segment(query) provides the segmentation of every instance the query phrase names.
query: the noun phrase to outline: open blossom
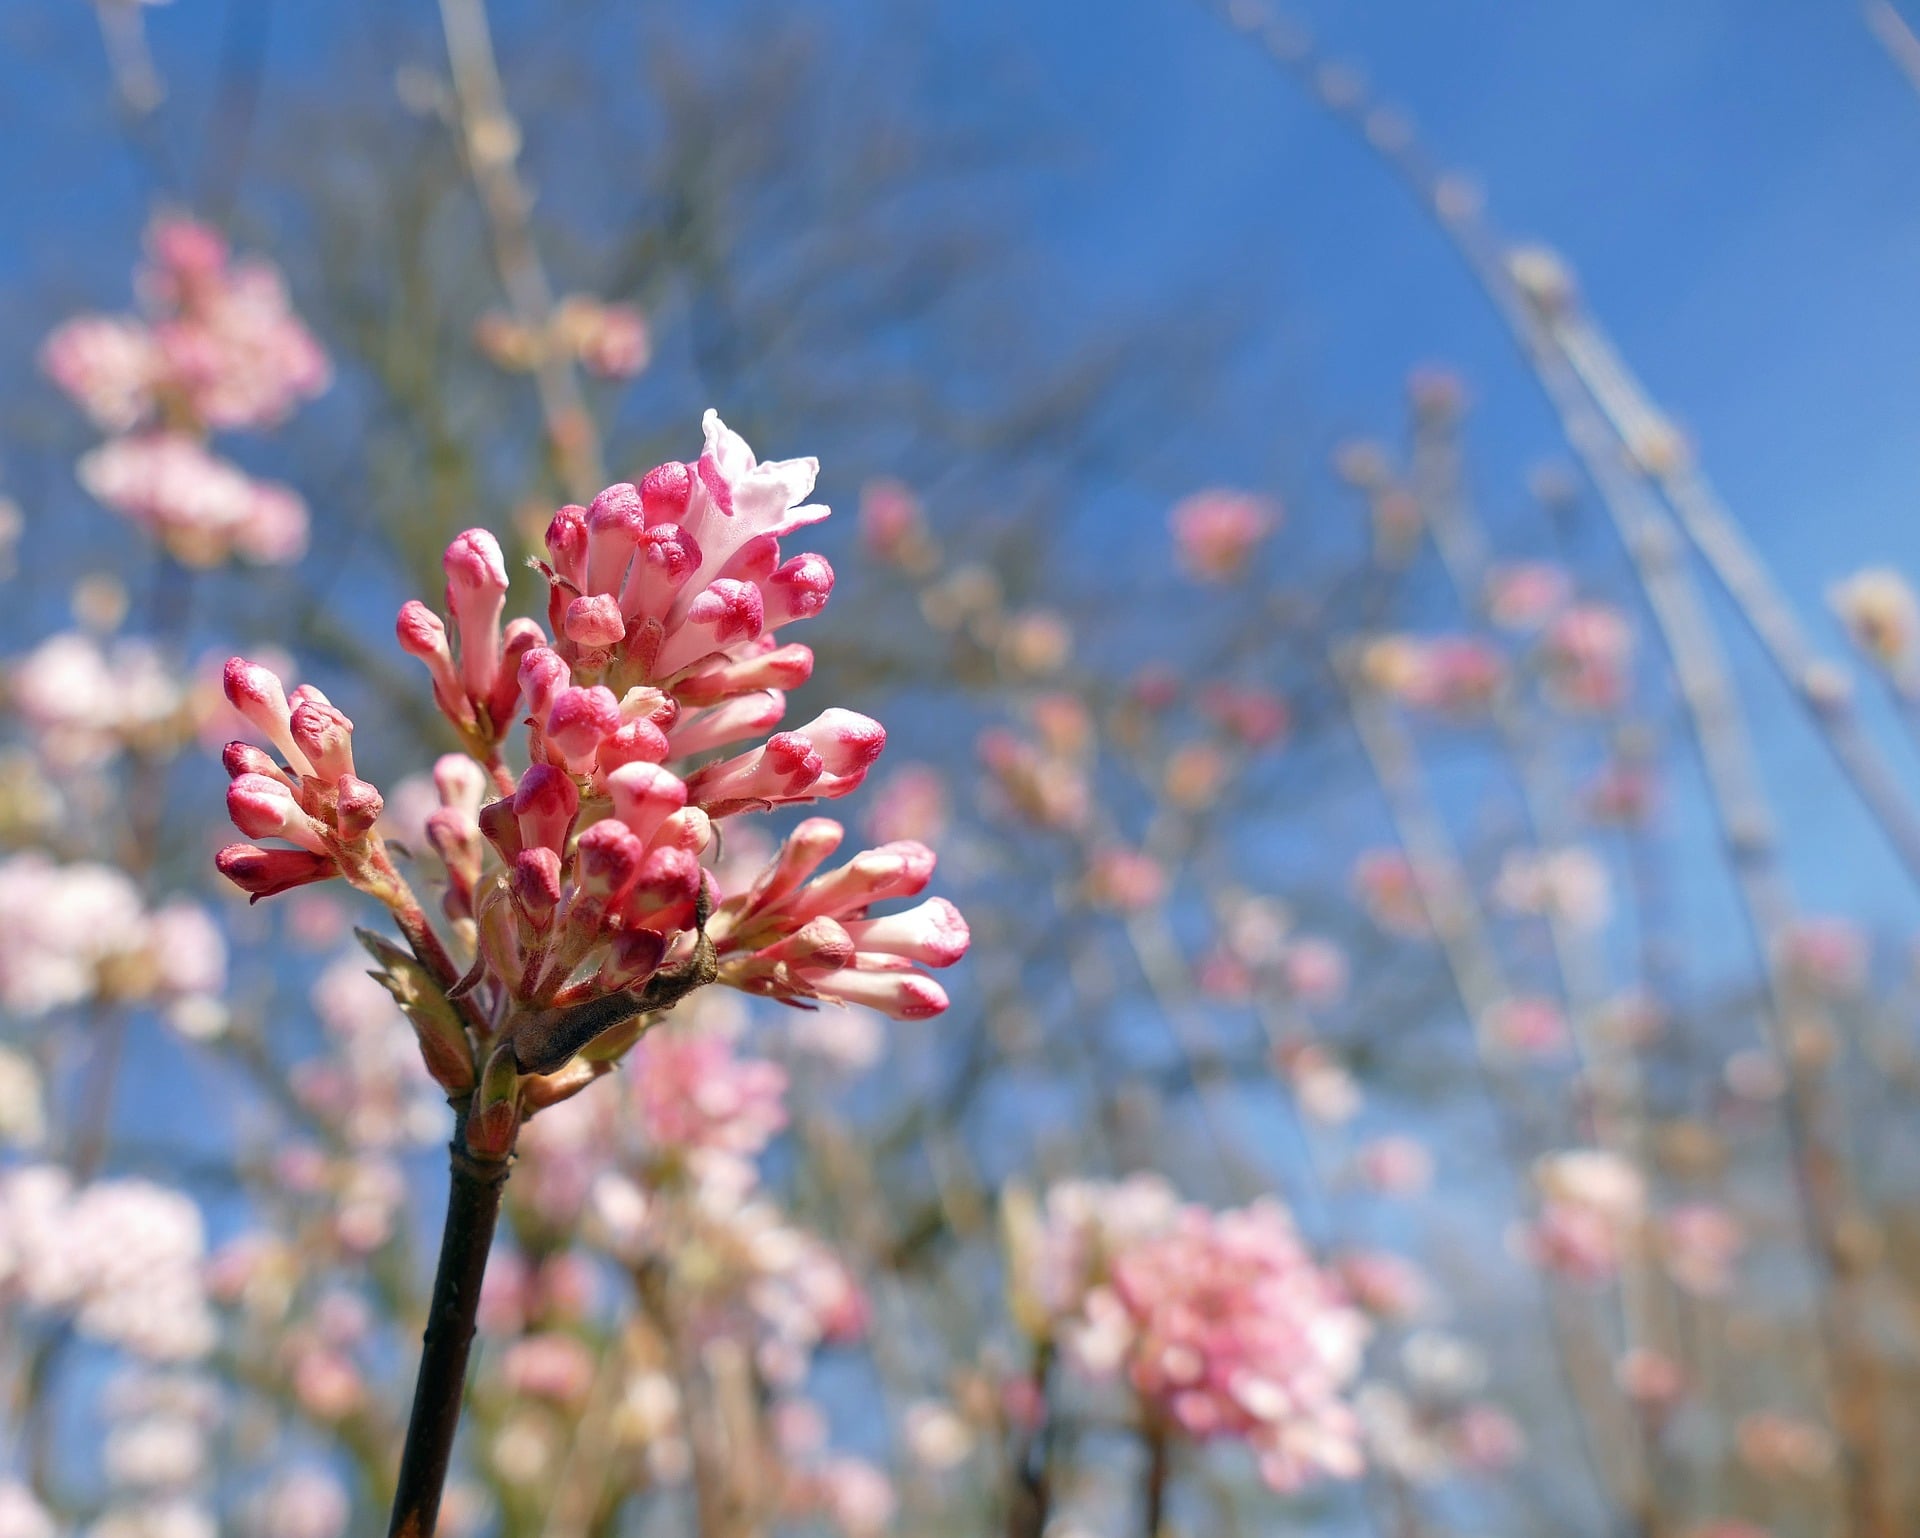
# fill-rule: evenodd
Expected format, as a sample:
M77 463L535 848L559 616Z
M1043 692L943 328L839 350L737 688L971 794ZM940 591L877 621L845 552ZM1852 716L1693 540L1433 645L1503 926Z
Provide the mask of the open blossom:
M1105 1281L1090 1292L1070 1343L1074 1361L1096 1375L1120 1373L1143 1399L1194 1439L1237 1438L1254 1450L1264 1481L1277 1490L1294 1490L1320 1477L1354 1477L1363 1465L1358 1421L1346 1396L1358 1373L1369 1327L1335 1280L1313 1262L1284 1208L1269 1199L1217 1213L1194 1205L1182 1208L1166 1231L1122 1247L1114 1254Z
M130 744L141 744L176 728L188 701L184 685L168 668L158 649L138 637L104 641L84 632L72 631L52 635L11 666L7 687L13 708L32 730L46 760L58 769L88 768L105 763Z
M1526 1254L1543 1268L1576 1281L1597 1282L1609 1279L1620 1269L1630 1240L1645 1216L1646 1188L1640 1173L1618 1155L1599 1150L1572 1150L1544 1156L1535 1163L1534 1178L1541 1199L1538 1217L1525 1237Z
M1599 603L1581 603L1562 612L1547 629L1540 646L1540 659L1549 696L1565 709L1587 712L1603 712L1618 709L1624 702L1631 684L1632 626L1619 610Z
M1469 717L1484 711L1498 695L1506 680L1507 662L1496 648L1473 636L1419 637L1400 635L1381 638L1366 646L1361 666L1369 684L1407 706L1455 718Z
M307 549L308 517L304 502L287 486L256 480L206 449L198 439L178 432L158 431L110 440L82 457L77 471L82 485L96 499L137 524L183 564L208 569L235 557L260 566L295 562Z
M58 865L36 850L0 859L0 1006L19 1016L38 1016L97 997L175 1003L218 996L225 984L226 950L220 931L202 909L182 900L149 910L133 880L118 867L86 862Z
M1920 604L1905 576L1889 568L1868 568L1829 588L1828 601L1844 624L1855 645L1882 667L1901 672L1912 664L1920 634Z
M1106 1282L1114 1257L1130 1246L1171 1229L1181 1208L1178 1195L1167 1181L1157 1174L1139 1173L1116 1182L1070 1180L1052 1185L1041 1208L1023 1191L1011 1188L1002 1202L1008 1242L1011 1298L1015 1318L1034 1336L1043 1338L1079 1317L1092 1290Z
M1595 930L1605 925L1612 912L1611 881L1605 866L1592 850L1578 846L1551 850L1514 850L1504 858L1494 886L1494 898L1512 913L1560 919L1577 930Z
M632 1093L641 1133L655 1150L682 1153L709 1151L744 1156L757 1155L786 1124L786 1071L773 1061L737 1055L727 1032L704 1025L675 1022L664 1024L644 1036L633 1051Z
M69 1315L81 1333L153 1361L185 1361L203 1356L213 1345L213 1324L200 1279L205 1235L198 1208L181 1194L139 1179L108 1180L75 1189L66 1170L31 1164L0 1172L0 1298L17 1297L32 1308Z
M300 402L324 391L331 375L325 354L291 308L284 282L275 267L259 259L232 260L218 232L188 219L164 215L148 231L149 264L136 276L142 316L81 316L56 328L43 345L40 362L48 375L108 433L123 433L163 416L185 419L198 429L227 430L268 428L284 420Z
M1270 500L1235 491L1211 489L1192 494L1176 505L1169 516L1178 557L1187 571L1201 581L1220 581L1239 575L1255 548L1279 526L1279 508Z

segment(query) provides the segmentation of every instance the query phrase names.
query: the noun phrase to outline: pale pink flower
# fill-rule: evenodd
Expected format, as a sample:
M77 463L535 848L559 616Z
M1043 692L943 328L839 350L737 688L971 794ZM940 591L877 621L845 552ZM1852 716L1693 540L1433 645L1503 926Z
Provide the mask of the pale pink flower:
M1650 1410L1664 1411L1672 1408L1684 1394L1687 1386L1685 1374L1679 1363L1664 1353L1647 1348L1635 1348L1622 1356L1615 1366L1614 1377L1622 1392L1638 1405Z
M577 294L561 299L552 316L553 333L561 346L574 355L589 373L605 379L629 379L644 371L651 359L651 339L645 315L634 305L605 303L590 296Z
M1181 1207L1174 1188L1158 1174L1140 1173L1116 1182L1075 1180L1058 1183L1047 1192L1043 1211L1033 1211L1031 1200L1008 1206L1010 1286L1016 1297L1016 1315L1035 1332L1049 1332L1056 1325L1080 1313L1091 1290L1106 1281L1114 1256L1130 1246L1172 1229Z
M1430 637L1396 635L1370 642L1364 651L1361 665L1368 684L1410 708L1423 710L1462 720L1484 712L1504 687L1507 675L1507 661L1495 647L1478 637L1445 635Z
M669 1021L650 1030L629 1054L631 1093L640 1131L654 1149L677 1154L708 1150L747 1156L759 1153L786 1124L786 1071L773 1061L736 1055L733 1042L723 1032Z
M576 1405L586 1398L595 1374L595 1356L588 1346L576 1336L554 1332L547 1332L518 1339L505 1349L499 1368L502 1381L514 1395L546 1400L559 1405Z
M257 1538L343 1538L353 1511L347 1489L333 1473L316 1468L298 1468L279 1475L259 1499L253 1510L249 1531Z
M1314 1264L1282 1206L1265 1199L1245 1208L1218 1212L1183 1207L1169 1231L1123 1248L1113 1257L1108 1278L1086 1298L1084 1326L1071 1337L1076 1361L1095 1374L1122 1372L1134 1390L1195 1440L1233 1438L1249 1444L1270 1487L1290 1491L1323 1476L1352 1478L1363 1468L1358 1422L1345 1396L1359 1370L1369 1327L1335 1282Z
M1549 695L1565 709L1587 712L1604 712L1618 709L1624 702L1630 687L1633 634L1631 624L1619 610L1597 603L1581 603L1566 610L1555 619L1542 640L1540 656Z
M1408 858L1395 849L1371 849L1363 852L1356 860L1352 876L1353 884L1374 923L1386 932L1408 938L1427 938L1432 932L1419 882Z
M1116 847L1102 851L1094 857L1087 874L1086 887L1089 900L1096 905L1122 913L1132 913L1151 908L1165 899L1168 876L1159 861L1140 850Z
M1563 568L1548 562L1520 562L1496 566L1487 573L1485 594L1486 612L1492 623L1508 630L1530 631L1540 628L1565 604L1571 593L1571 581Z
M1599 857L1587 848L1575 846L1551 851L1515 849L1504 858L1493 889L1496 901L1515 914L1558 918L1577 930L1590 931L1604 927L1612 912L1611 878Z
M1419 1195L1431 1185L1433 1174L1433 1156L1426 1146L1410 1136L1393 1134L1363 1144L1354 1157L1356 1173L1367 1186L1383 1194L1402 1196Z
M1565 1015L1556 1001L1544 995L1519 995L1499 1000L1490 1007L1484 1025L1490 1040L1503 1050L1522 1057L1542 1057L1567 1051L1571 1038Z
M1844 624L1855 645L1882 667L1900 671L1912 665L1920 632L1920 606L1906 577L1889 567L1867 568L1829 589L1827 599Z
M1281 956L1281 969L1287 991L1297 1002L1310 1007L1326 1007L1337 1003L1346 995L1349 979L1349 965L1345 954L1337 944L1321 937L1301 936L1288 942Z
M880 1538L892 1522L898 1503L891 1481L885 1473L865 1460L843 1456L828 1460L811 1476L819 1507L846 1538Z
M261 565L290 564L304 554L307 541L307 508L294 491L282 485L252 479L187 435L164 431L114 439L85 455L77 468L82 486L97 499L137 524L185 565L208 568L235 558Z
M868 835L882 842L910 839L925 843L938 839L948 827L951 808L945 780L938 770L927 764L909 764L896 767L872 792L865 817Z
M63 324L47 337L39 354L42 370L106 433L125 433L138 425L152 409L154 391L164 369L163 357L151 330L143 322L127 317L84 315Z
M1812 993L1832 998L1856 995L1865 987L1871 958L1870 944L1858 925L1846 919L1826 917L1798 919L1775 940L1775 962L1789 978Z
M1017 814L1040 826L1067 829L1080 828L1091 810L1091 791L1082 769L1071 760L1043 750L1005 729L994 728L982 733L978 742L979 755L1001 797Z
M11 704L33 732L47 761L58 769L83 769L105 764L126 747L161 734L179 720L186 703L186 691L154 646L134 637L105 642L83 631L53 634L11 667L9 681Z
M1686 1291L1701 1297L1719 1297L1731 1290L1734 1269L1747 1244L1744 1228L1725 1208L1705 1203L1695 1203L1674 1208L1661 1218L1660 1229L1666 1266L1675 1283Z
M890 564L911 567L922 564L929 548L924 516L918 499L909 487L898 481L881 479L868 482L862 489L859 513L860 534L868 552L877 559Z
M0 1538L58 1538L59 1529L53 1518L25 1485L13 1480L0 1480Z
M1811 1479L1821 1477L1831 1468L1837 1452L1833 1434L1824 1427L1800 1418L1773 1412L1759 1412L1743 1416L1736 1429L1736 1444L1742 1461L1760 1477L1771 1479L1790 1478Z
M1592 1283L1608 1280L1619 1271L1628 1243L1645 1216L1645 1184L1638 1172L1617 1155L1599 1150L1573 1150L1544 1156L1535 1163L1534 1179L1541 1198L1540 1212L1525 1237L1525 1251L1537 1265L1571 1280Z
M1281 515L1277 504L1267 499L1231 490L1210 489L1192 494L1176 505L1169 516L1178 559L1189 574L1202 581L1222 581L1238 575L1256 547L1277 529Z
M1432 1286L1424 1271L1413 1261L1387 1250L1367 1250L1346 1253L1334 1259L1334 1269L1354 1303L1368 1314L1385 1321L1403 1323L1422 1314L1432 1300Z
M1598 823L1628 827L1644 826L1660 804L1660 780L1651 765L1619 759L1609 761L1586 786L1584 796L1589 815Z
M1518 1463L1526 1454L1527 1438L1521 1427L1506 1411L1486 1402L1476 1402L1464 1406L1448 1419L1445 1429L1446 1440L1455 1459L1462 1468L1471 1473L1485 1475L1503 1472Z
M1278 694L1257 687L1218 683L1202 689L1199 698L1200 710L1224 732L1248 748L1265 747L1281 740L1291 726L1291 710L1286 700Z
M102 864L78 863L60 867L39 851L28 851L0 860L0 1005L15 1016L32 1017L83 1002L105 986L108 966L118 958L143 952L148 921L138 889L123 870Z

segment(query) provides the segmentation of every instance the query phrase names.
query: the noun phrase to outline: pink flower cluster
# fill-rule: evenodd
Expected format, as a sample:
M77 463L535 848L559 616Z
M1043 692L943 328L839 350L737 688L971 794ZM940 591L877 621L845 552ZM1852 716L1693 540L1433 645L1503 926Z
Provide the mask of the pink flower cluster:
M651 360L651 337L645 315L633 305L604 302L586 294L570 294L556 304L544 330L529 326L502 312L488 312L474 327L474 343L497 367L518 372L531 371L555 356L576 361L589 373L604 379L628 379L643 372Z
M1044 1219L1016 1195L1009 1208L1017 1313L1031 1333L1059 1332L1075 1364L1095 1376L1123 1375L1150 1411L1194 1439L1242 1440L1256 1453L1264 1480L1276 1490L1294 1490L1322 1476L1352 1477L1362 1470L1360 1425L1346 1396L1359 1372L1370 1327L1334 1276L1316 1265L1284 1208L1269 1199L1222 1212L1180 1203L1158 1177L1137 1176L1116 1185L1070 1182L1049 1192Z
M509 583L503 551L486 530L463 532L445 552L447 618L409 600L396 623L401 646L427 664L436 701L469 750L440 760L434 776L440 806L425 819L425 835L446 871L445 911L476 935L478 955L460 993L487 1031L507 1031L511 1058L522 1073L553 1073L591 1040L712 980L794 1004L859 1003L903 1019L941 1012L948 998L922 968L950 966L968 948L966 921L942 898L880 917L871 908L924 891L936 857L917 841L891 842L822 873L844 830L827 818L802 821L759 874L729 895L708 860L720 818L844 796L860 785L886 742L878 722L831 708L796 729L779 730L788 690L811 675L812 652L775 632L821 611L833 586L829 563L812 553L781 560L780 538L828 515L806 501L817 471L812 459L763 463L710 411L703 455L694 463L669 463L553 515L544 544L548 626L504 616ZM241 743L228 747L229 811L243 833L294 847L228 846L220 869L256 897L340 874L402 911L410 901L377 829L382 796L353 772L352 723L309 685L288 694L268 670L235 658L226 671L228 697L285 762ZM527 767L515 777L501 751L516 721L523 725Z
M1507 680L1507 664L1499 650L1478 637L1449 635L1422 637L1400 635L1383 638L1367 646L1362 666L1369 683L1406 706L1458 719L1482 713L1495 701Z
M1618 1274L1646 1212L1645 1181L1631 1165L1611 1152L1581 1149L1554 1153L1537 1161L1533 1175L1541 1198L1538 1215L1522 1239L1524 1251L1539 1267L1569 1280L1591 1284L1603 1282Z
M1631 683L1630 667L1634 640L1631 624L1619 610L1600 603L1579 603L1565 610L1549 626L1541 642L1540 656L1549 695L1565 709L1599 714L1617 709L1625 702Z
M1370 1328L1334 1279L1315 1264L1282 1206L1265 1199L1244 1208L1215 1212L1195 1206L1183 1207L1166 1232L1124 1248L1114 1257L1107 1281L1089 1295L1075 1353L1085 1367L1122 1370L1138 1395L1190 1437L1242 1439L1256 1452L1263 1480L1277 1490L1295 1490L1321 1476L1352 1478L1364 1467L1358 1421L1344 1395L1358 1373Z
M234 556L262 565L294 561L305 549L308 516L301 500L284 486L258 482L206 449L209 432L270 429L327 386L330 371L324 352L290 307L284 281L272 265L257 259L234 260L219 233L190 219L165 215L147 232L149 263L137 275L141 316L80 316L56 328L42 345L41 366L110 439L80 462L81 483L99 500L142 526L186 565L215 566Z

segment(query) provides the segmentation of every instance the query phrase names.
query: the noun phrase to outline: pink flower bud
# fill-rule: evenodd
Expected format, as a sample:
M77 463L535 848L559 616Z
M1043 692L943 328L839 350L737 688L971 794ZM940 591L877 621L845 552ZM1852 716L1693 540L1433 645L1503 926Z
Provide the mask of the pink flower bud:
M765 629L772 630L792 621L810 618L825 609L834 584L834 573L826 559L816 554L802 554L791 559L775 571L762 585L765 598Z
M606 649L614 647L625 637L626 625L617 600L608 592L574 599L566 611L564 629L567 638L583 648Z
M779 690L769 690L736 698L697 714L683 717L669 737L673 753L680 757L690 756L745 739L760 736L779 724L786 710L786 695Z
M948 967L964 957L970 942L970 929L960 911L947 899L935 897L907 911L882 917L849 922L846 927L860 952L895 956L933 967Z
M327 851L321 828L299 805L291 789L280 778L244 772L230 783L227 794L227 811L236 828L251 838L283 838L317 854L326 855Z
M556 574L580 591L587 591L588 533L585 508L570 504L558 509L549 524L544 539L550 562Z
M665 619L679 593L701 565L702 553L696 540L678 524L668 523L648 528L621 592L621 610L629 618L644 616Z
M603 780L624 765L641 762L655 764L663 762L670 751L667 735L651 719L640 717L625 722L616 732L602 740L596 753L596 766Z
M375 786L348 773L339 780L336 787L337 801L337 827L342 837L351 840L360 839L373 828L384 808L384 798Z
M761 534L745 542L730 556L717 576L762 586L772 577L779 565L780 548L778 538L771 534Z
M596 594L614 593L620 590L629 561L647 526L640 493L629 483L618 483L597 494L585 515L589 541L587 582L584 591Z
M286 784L287 779L279 764L269 755L251 744L235 741L227 744L222 753L223 766L232 780L246 774L262 775Z
M648 856L644 842L617 819L604 819L582 832L576 843L574 878L577 889L587 898L596 899L607 905L617 902L640 877Z
M225 666L223 681L226 697L236 710L277 747L297 774L311 773L311 766L295 744L289 730L290 710L282 682L269 669L235 656Z
M698 860L691 852L677 848L657 848L647 854L627 903L627 910L639 916L691 905L700 888L703 873Z
M333 782L354 772L351 741L353 723L335 707L307 698L294 707L290 717L290 731L294 741L311 765L314 777Z
M428 816L425 826L427 840L445 864L463 907L470 907L473 886L478 882L484 861L482 834L477 822L462 809L442 807Z
M931 877L937 860L933 851L917 841L905 840L864 851L846 865L812 882L787 905L788 912L800 920L823 914L843 918L863 912L871 903L919 895Z
M565 661L549 647L535 645L526 651L519 664L519 683L525 698L527 711L536 721L544 721L551 709L554 698L571 685L571 670Z
M324 880L338 874L338 868L330 857L303 849L262 849L252 845L235 843L222 848L215 857L216 866L221 874L256 900L303 885Z
M547 636L536 621L518 617L507 625L504 634L501 666L492 692L486 702L489 721L496 737L504 736L515 718L521 690L519 667L524 658L533 648L546 646Z
M640 492L648 525L675 521L684 515L689 505L693 483L693 475L689 466L680 462L668 462L648 471L641 484Z
M689 799L709 808L737 809L738 805L764 802L771 804L803 797L821 776L824 763L806 736L796 733L782 733L772 736L762 748L703 767L687 780Z
M705 852L712 840L711 820L707 813L698 807L686 807L666 818L650 841L653 848L679 848L697 856Z
M535 764L522 776L512 801L523 848L543 846L564 853L566 838L578 809L579 798L577 786L567 773L550 765Z
M596 685L586 688L573 687L561 691L555 698L548 714L545 729L548 740L565 758L569 766L582 770L590 767L600 741L616 732L622 723L617 698L605 686Z
M626 826L644 843L651 841L665 819L686 805L688 793L686 784L670 771L655 763L635 762L621 767L607 778L607 788L616 818Z
M802 821L788 836L758 879L748 899L748 912L765 911L778 905L802 886L835 851L844 839L845 831L841 824L829 818L812 817Z
M597 987L609 992L640 985L657 972L665 956L668 940L660 931L646 929L628 929L617 934L596 978Z
M488 775L474 760L463 754L449 753L437 759L431 774L442 806L459 810L471 819L476 819L486 798L489 787Z
M458 536L448 547L442 562L447 576L447 606L459 636L461 676L470 697L485 700L492 690L501 661L501 619L509 583L503 555L495 536L483 529L471 529Z
M514 860L525 845L516 811L517 793L513 796L503 797L482 807L477 820L482 833L506 862Z
M754 640L763 629L763 601L759 587L729 579L718 579L695 596L686 608L683 622L662 648L653 668L656 675L664 678L714 653L724 651L734 644Z
M872 972L843 968L815 981L813 985L820 996L870 1007L894 1019L911 1020L927 1018L944 1012L949 1006L948 997L938 983L918 972Z
M835 776L862 776L883 751L886 739L885 730L876 720L851 711L833 707L798 729L799 734L806 736L820 754L827 774ZM825 794L845 794L844 789Z
M442 711L458 725L470 725L474 717L465 690L456 673L444 625L439 616L417 598L403 604L396 621L396 635L402 650L424 662L430 671L436 702Z
M772 963L783 963L795 970L830 972L851 965L858 946L849 931L833 918L821 917L812 920L756 953L756 960Z
M798 643L775 647L765 635L759 643L769 649L704 667L675 684L675 696L689 709L715 704L745 693L767 689L791 691L809 681L815 660L810 648Z
M510 882L510 891L519 910L536 929L545 929L560 901L562 888L560 855L552 848L540 846L523 850L515 861Z

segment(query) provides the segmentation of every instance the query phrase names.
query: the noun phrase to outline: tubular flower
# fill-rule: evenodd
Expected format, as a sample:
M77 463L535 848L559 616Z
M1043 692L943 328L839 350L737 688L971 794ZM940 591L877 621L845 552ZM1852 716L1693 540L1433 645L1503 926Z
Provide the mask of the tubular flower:
M844 836L836 822L804 821L748 890L729 893L713 824L747 812L844 796L860 785L886 744L880 723L840 708L782 730L787 690L810 676L811 651L775 640L778 628L819 612L832 590L832 568L811 553L782 560L779 538L828 514L804 501L814 485L814 460L764 463L710 411L699 460L664 465L554 515L537 568L547 580L546 624L506 617L509 580L504 551L485 529L462 532L447 549L444 614L415 599L399 611L399 644L427 666L435 700L466 748L434 766L435 807L415 819L451 930L443 940L395 868L376 823L380 797L354 775L350 723L310 688L288 695L266 669L230 663L228 695L282 757L239 744L229 749L230 810L244 833L285 847L234 846L220 854L221 869L256 897L339 874L392 906L412 951L370 938L386 984L414 1020L430 1070L450 1091L473 1094L466 1139L483 1157L504 1155L523 1116L581 1089L631 1049L652 1019L713 980L793 1004L860 1003L901 1019L941 1012L948 997L922 968L948 966L966 952L968 927L952 904L934 897L900 913L875 910L924 891L935 856L911 840L884 845L823 876L815 873Z

